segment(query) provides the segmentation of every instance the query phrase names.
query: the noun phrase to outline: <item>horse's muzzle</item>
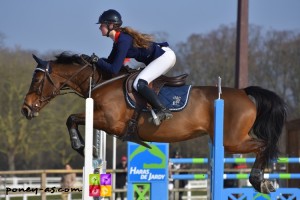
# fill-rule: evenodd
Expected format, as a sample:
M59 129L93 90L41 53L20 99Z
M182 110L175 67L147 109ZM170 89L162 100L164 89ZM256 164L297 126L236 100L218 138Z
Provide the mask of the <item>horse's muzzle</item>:
M28 106L24 104L22 107L21 112L27 119L31 120L33 118L38 116L39 114L39 113L32 110L31 107Z

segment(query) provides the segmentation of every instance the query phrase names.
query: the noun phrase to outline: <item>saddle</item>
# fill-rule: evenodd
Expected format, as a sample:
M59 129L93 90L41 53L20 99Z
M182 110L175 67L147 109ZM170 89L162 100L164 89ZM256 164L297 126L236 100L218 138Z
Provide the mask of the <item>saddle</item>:
M189 74L183 74L178 76L172 77L165 76L163 75L159 77L149 84L149 87L157 94L158 94L161 88L166 85L166 86L170 86L177 87L182 86L186 84L186 79L188 75ZM127 79L125 83L125 95L131 96L130 97L131 99L135 101L136 105L140 105L141 107L145 107L146 105L146 100L142 97L139 94L133 87L133 83L140 71L135 71L137 72L132 73Z
M134 113L132 117L129 121L127 127L126 132L122 138L123 141L129 141L137 143L144 146L148 148L151 148L148 144L144 142L139 138L137 126L138 124L138 120L141 112L143 108L147 107L147 103L145 99L133 88L133 83L140 71L133 71L135 72L131 73L125 82L124 89L125 96L127 97L127 95L135 102L136 106L134 110ZM157 95L163 86L170 86L177 87L185 85L188 74L183 74L178 76L172 77L168 77L163 75L159 77L149 84L149 87L153 89Z

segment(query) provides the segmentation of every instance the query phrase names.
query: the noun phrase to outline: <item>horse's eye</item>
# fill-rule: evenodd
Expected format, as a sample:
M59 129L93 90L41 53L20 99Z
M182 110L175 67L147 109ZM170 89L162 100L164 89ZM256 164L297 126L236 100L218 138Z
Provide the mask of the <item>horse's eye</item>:
M35 83L39 83L41 79L37 78L33 78L33 80L31 80Z

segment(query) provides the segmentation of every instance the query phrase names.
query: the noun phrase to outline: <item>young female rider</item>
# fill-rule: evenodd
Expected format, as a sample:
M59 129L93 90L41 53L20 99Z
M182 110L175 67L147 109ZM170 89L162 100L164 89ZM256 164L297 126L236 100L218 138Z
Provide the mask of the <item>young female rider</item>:
M90 59L102 70L104 70L113 74L118 74L124 62L125 58L133 58L140 62L143 62L146 66L136 78L133 84L134 89L142 96L143 96L152 107L158 110L157 115L160 121L172 118L172 114L160 101L154 91L149 88L148 84L155 79L168 71L175 65L176 57L173 51L168 47L168 43L155 43L150 35L140 33L128 27L121 27L122 23L122 17L118 11L110 9L101 14L97 23L101 25L99 28L103 36L109 37L114 41L112 50L107 59L103 58L99 58L93 54Z

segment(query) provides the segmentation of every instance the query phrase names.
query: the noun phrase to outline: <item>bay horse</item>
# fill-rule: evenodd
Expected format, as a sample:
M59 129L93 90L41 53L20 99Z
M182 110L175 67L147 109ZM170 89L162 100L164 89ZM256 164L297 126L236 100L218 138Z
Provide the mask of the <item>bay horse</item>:
M22 113L28 120L38 116L39 111L66 88L71 89L82 98L87 98L89 93L90 76L92 79L93 86L98 85L91 91L91 96L94 100L94 128L121 138L125 133L127 125L134 112L125 100L124 83L130 73L124 72L112 78L110 74L99 70L76 54L69 54L63 53L56 56L55 60L46 61L32 55L38 64L34 71L31 84L21 109ZM226 152L235 154L256 153L256 158L249 176L250 182L258 192L269 193L275 190L271 182L264 179L264 171L270 161L278 158L278 142L286 117L286 105L278 95L271 91L255 86L251 86L243 89L238 89L226 87L222 87L222 99L224 99L224 148ZM138 134L142 141L172 143L191 139L208 134L213 141L214 129L214 100L218 98L218 88L213 86L192 86L189 96L189 100L185 108L179 112L173 112L173 118L164 122L157 127L146 119L150 117L150 112L142 112L138 121ZM84 141L78 129L78 125L85 125L85 112L69 115L66 124L69 131L72 148L83 155Z

